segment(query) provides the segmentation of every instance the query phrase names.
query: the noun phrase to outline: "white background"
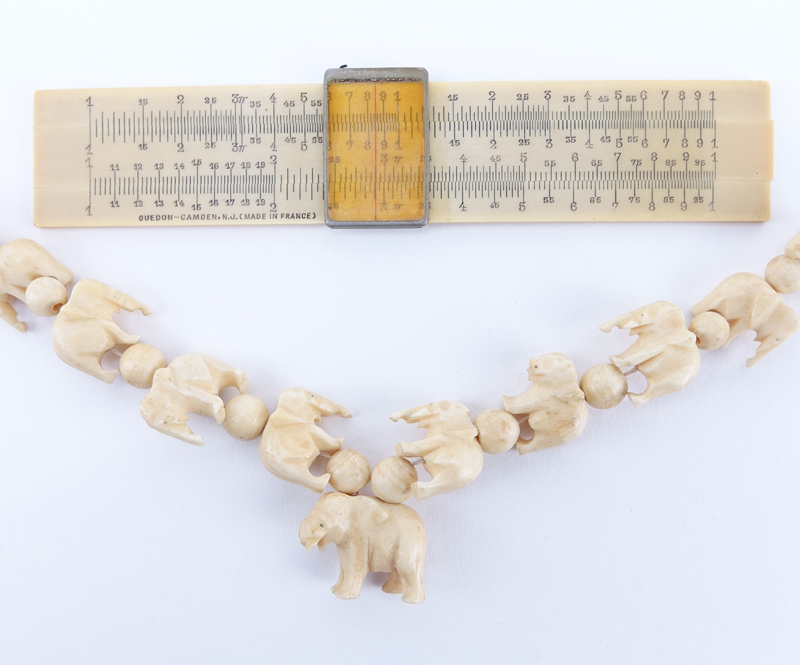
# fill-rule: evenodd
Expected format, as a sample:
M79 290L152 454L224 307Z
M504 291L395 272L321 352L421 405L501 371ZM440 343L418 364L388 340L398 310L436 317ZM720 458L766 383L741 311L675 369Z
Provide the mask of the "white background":
M280 389L299 384L351 408L353 420L327 419L325 426L376 463L417 431L387 419L396 410L440 399L462 400L474 414L525 388L528 357L556 350L569 354L580 372L628 346L625 333L602 334L597 325L639 305L666 298L688 310L724 277L740 269L761 273L799 228L797 110L800 106L796 11L789 2L466 2L263 2L103 2L7 3L0 28L1 242L21 236L37 239L80 277L96 277L150 304L153 317L126 316L122 324L173 356L194 350L207 353L248 371L252 391L273 409ZM191 421L207 442L199 449L149 430L137 412L142 393L119 380L111 387L63 365L50 349L49 322L21 309L28 334L0 325L0 660L4 663L615 663L797 663L800 659L800 443L797 429L800 334L751 370L743 364L754 348L751 334L704 358L701 372L690 388L637 409L627 402L610 412L592 411L584 436L564 447L529 455L487 456L483 473L470 488L417 505L428 530L425 604L412 607L380 592L383 576L370 576L358 601L340 602L328 591L339 573L335 550L304 552L297 538L298 524L314 504L315 495L272 477L257 460L257 442L240 443L205 418ZM324 227L91 230L37 230L31 214L32 94L39 88L319 82L326 67L423 64L433 80L628 79L768 79L772 84L776 147L772 221L762 225L452 225L408 231L332 231Z

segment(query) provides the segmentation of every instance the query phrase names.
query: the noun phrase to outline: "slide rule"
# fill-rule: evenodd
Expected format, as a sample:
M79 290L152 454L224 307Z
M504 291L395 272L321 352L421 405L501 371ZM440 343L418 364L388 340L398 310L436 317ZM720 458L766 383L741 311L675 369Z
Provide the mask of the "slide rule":
M316 224L350 218L336 206L354 204L359 219L388 222L427 216L430 222L656 221L763 221L769 219L773 144L768 83L744 81L579 81L575 82L429 82L424 104L416 87L343 84L335 98L322 84L39 91L34 104L34 223L43 227ZM427 155L420 140L427 130Z

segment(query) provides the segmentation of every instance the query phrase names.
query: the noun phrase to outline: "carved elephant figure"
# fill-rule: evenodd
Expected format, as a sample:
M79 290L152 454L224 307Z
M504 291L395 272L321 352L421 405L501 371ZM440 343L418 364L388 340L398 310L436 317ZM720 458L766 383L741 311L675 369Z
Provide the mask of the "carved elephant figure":
M402 419L409 423L418 423L418 427L427 429L426 437L418 441L398 443L395 449L399 457L422 457L425 470L432 476L431 481L411 483L410 488L417 501L462 488L474 481L481 472L483 464L483 451L477 439L478 432L471 421L468 409L456 401L440 401L392 414L390 418L395 422Z
M299 532L301 544L308 550L315 546L322 550L332 543L337 547L341 570L339 580L331 589L339 599L353 599L358 597L368 572L385 572L390 575L381 589L387 593L402 593L402 601L409 603L420 603L424 601L423 571L426 545L424 522L414 510L404 504L389 504L370 496L354 496L338 493L325 493L318 501L307 517L302 521Z
M658 301L624 314L603 324L600 328L603 332L610 332L614 327L630 330L630 336L637 335L639 339L623 353L610 358L612 364L619 368L633 366L647 379L648 385L646 390L639 394L627 393L633 405L639 406L653 399L679 390L687 386L694 378L699 370L701 360L695 335L687 329L682 311L675 305L665 301Z
M166 368L158 369L154 374L152 386L140 404L140 413L149 426L165 434L196 445L203 445L203 439L186 424L190 413L211 417L220 425L225 419L225 406L219 394L224 388L235 387L241 393L246 392L249 382L244 371L228 365L209 356L197 353L190 353L175 358Z
M20 332L27 331L26 323L18 321L16 312L9 302L10 296L28 304L27 290L31 283L43 277L53 278L66 287L74 279L74 274L62 265L48 252L36 242L26 239L15 239L0 247L0 317Z
M751 273L736 273L722 281L712 293L693 307L692 312L696 315L708 311L717 312L727 320L730 326L730 331L726 346L733 339L748 329L756 332L756 341L760 343L754 356L747 361L747 366L751 367L789 338L800 326L800 317L783 301L781 297L763 278Z
M349 419L352 414L342 406L304 389L291 388L283 391L279 397L277 408L271 416L262 435L259 446L259 455L264 465L271 473L284 480L302 485L318 493L323 492L330 477L329 472L317 477L310 473L310 466L321 453L332 454L340 449L344 439L332 437L315 424L323 417L334 415Z
M588 408L578 382L577 372L573 363L566 355L554 352L530 359L528 371L528 375L533 384L527 391L516 397L503 397L504 409L514 415L528 414L528 422L533 432L533 438L528 441L520 439L517 444L518 453L523 454L567 443L575 439L584 431L588 418Z
M112 383L118 374L118 370L102 369L101 360L104 354L116 346L130 346L138 342L139 336L126 333L112 320L112 315L123 310L131 312L139 310L146 316L152 312L145 304L114 288L93 279L83 279L76 284L68 301L61 309L56 317L51 332L52 343L58 357L71 366L105 382Z

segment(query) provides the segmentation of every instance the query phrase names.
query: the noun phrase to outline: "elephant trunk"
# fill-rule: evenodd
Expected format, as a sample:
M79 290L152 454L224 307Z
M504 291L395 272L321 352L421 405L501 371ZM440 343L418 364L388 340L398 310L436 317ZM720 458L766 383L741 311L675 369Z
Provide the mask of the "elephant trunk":
M310 515L300 523L299 536L301 544L306 550L310 550L318 544L322 537L322 535L316 533L314 529L315 519L314 521Z
M612 331L616 327L623 329L628 329L640 325L635 316L635 312L629 312L608 321L600 326L600 330L607 333Z

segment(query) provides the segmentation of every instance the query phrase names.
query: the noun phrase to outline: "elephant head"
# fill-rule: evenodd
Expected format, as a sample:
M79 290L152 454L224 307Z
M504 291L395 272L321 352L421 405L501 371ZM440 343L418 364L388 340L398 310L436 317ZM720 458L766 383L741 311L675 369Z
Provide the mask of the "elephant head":
M307 517L300 524L299 537L302 545L308 550L316 546L322 551L331 543L338 544L360 538L367 539L374 528L384 523L389 517L388 513L382 508L378 500L365 496L352 496L334 492L322 495Z
M684 327L685 319L681 310L676 306L666 301L658 301L624 314L609 321L600 326L600 331L609 332L615 327L630 330L630 335L638 335L653 330L664 331Z
M556 352L552 352L541 356L531 358L529 362L528 373L529 380L534 383L545 381L559 385L567 385L577 381L577 373L573 363L566 355Z
M290 388L283 391L279 397L278 408L282 407L288 412L307 422L318 421L323 417L338 415L345 418L349 418L353 415L345 408L310 391L300 388Z

